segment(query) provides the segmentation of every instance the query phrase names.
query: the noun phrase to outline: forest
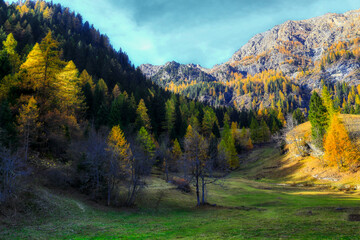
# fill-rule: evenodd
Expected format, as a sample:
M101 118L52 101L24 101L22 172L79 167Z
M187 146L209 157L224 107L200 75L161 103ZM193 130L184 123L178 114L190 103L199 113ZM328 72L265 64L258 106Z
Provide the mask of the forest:
M32 177L34 172L50 172L49 181L53 184L64 184L73 187L95 199L102 200L108 205L134 205L137 194L146 184L145 179L153 169L160 169L166 177L166 181L171 181L180 188L187 189L193 184L196 188L198 205L206 203L205 194L206 184L220 179L240 165L238 154L251 150L254 144L270 142L271 136L283 127L285 120L281 110L273 109L265 113L221 107L215 108L185 97L168 92L145 78L131 63L125 52L114 50L106 37L87 22L83 23L81 16L58 4L53 4L42 1L26 1L25 3L8 5L2 1L1 8L1 76L0 89L1 109L0 113L2 153L3 157L1 198L3 202L11 201L18 192L20 182ZM126 197L116 194L127 191ZM304 115L298 111L300 118Z
M186 206L180 201L168 203L167 207L181 216L190 204L206 211L200 214L209 214L207 208L217 208L223 211L257 211L255 215L262 213L261 205L252 206L251 200L255 195L241 201L251 206L232 206L231 193L222 193L229 187L233 192L259 191L256 184L263 184L266 191L268 182L246 182L264 179L267 172L260 171L279 168L266 165L253 176L247 165L257 170L258 165L250 165L267 158L266 164L272 164L274 155L279 159L290 154L305 158L320 151L322 167L336 168L338 172L357 172L359 153L355 139L342 120L346 114L360 114L360 86L351 86L344 82L321 81L321 90L311 92L278 71L270 70L252 76L233 73L231 80L224 82L159 83L153 79L147 79L122 49L115 50L107 36L102 34L80 15L61 5L40 0L34 1L28 0L10 4L0 0L0 201L1 225L43 212L46 200L42 200L40 191L46 191L46 197L56 194L78 194L100 207L127 211L143 209L148 198L152 197L153 186L167 186L150 201L154 206L135 216L137 217L152 211L157 212L162 201L175 195L185 199ZM345 46L331 47L328 54L319 63L319 68L336 60L336 56L354 58L358 55L344 50ZM309 119L312 132L300 139L296 136L291 138L293 132L304 125ZM212 104L199 100L199 95L210 95L216 99ZM231 106L226 104L229 91L239 97ZM216 204L211 203L215 196L222 196L230 207L221 206L222 198L216 198ZM88 208L77 202L81 212ZM314 200L304 199L312 206ZM166 191L176 188L176 193ZM258 152L261 157L252 158ZM242 176L248 176L250 180L244 180Z

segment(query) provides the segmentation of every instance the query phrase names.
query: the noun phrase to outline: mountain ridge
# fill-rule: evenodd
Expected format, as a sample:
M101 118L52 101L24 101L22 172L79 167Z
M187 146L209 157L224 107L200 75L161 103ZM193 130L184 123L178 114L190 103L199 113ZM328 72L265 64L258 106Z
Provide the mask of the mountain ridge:
M341 81L345 81L352 85L357 85L360 74L357 70L360 66L357 56L347 59L343 58L343 54L333 62L321 66L323 59L332 47L338 43L349 43L358 39L360 35L360 8L342 14L330 13L305 20L289 20L266 31L255 35L244 45L232 55L228 61L208 69L196 64L180 64L173 61L162 65L143 64L139 67L143 73L154 82L165 88L172 82L179 85L194 81L198 83L205 82L216 82L225 84L234 80L234 74L240 74L243 78L271 70L283 73L292 81L311 90L319 88L322 79L335 83ZM344 47L344 51L352 51L358 48L357 43ZM234 95L227 105L232 104L236 97ZM186 75L187 70L191 72L197 72L197 74ZM340 50L334 47L339 53Z

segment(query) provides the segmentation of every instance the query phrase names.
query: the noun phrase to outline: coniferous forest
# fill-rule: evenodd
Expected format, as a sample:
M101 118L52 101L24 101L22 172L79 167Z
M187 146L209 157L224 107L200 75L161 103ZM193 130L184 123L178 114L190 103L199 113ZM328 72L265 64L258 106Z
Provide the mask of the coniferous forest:
M207 239L268 237L273 238L308 238L311 234L312 217L316 215L321 223L316 237L344 237L355 236L353 230L357 215L353 202L344 202L334 196L342 191L350 193L354 201L358 198L356 179L360 160L358 156L358 114L360 110L359 87L352 83L331 81L322 76L316 89L312 89L278 71L269 69L257 74L244 76L233 72L228 82L218 82L203 78L202 82L181 83L174 79L167 81L160 77L150 78L134 65L124 50L114 49L109 38L71 9L52 2L26 0L11 4L0 0L0 238L10 239L87 238L203 238ZM40 226L45 221L55 225L62 218L52 237L44 231L30 227L32 221ZM330 233L327 228L339 218L339 213L347 216L350 220L335 226ZM230 102L229 93L251 98ZM276 232L275 219L278 214L285 214ZM203 221L204 226L194 231L194 222ZM209 94L215 101L204 101L199 98ZM336 64L322 57L322 66ZM327 196L325 200L317 200L317 191ZM182 227L186 232L175 231L170 225ZM263 234L257 236L257 230L270 226ZM108 230L99 226L109 220ZM335 178L336 186L324 181ZM224 219L230 219L229 225L223 226ZM135 224L148 225L143 229ZM113 225L117 221L123 225Z

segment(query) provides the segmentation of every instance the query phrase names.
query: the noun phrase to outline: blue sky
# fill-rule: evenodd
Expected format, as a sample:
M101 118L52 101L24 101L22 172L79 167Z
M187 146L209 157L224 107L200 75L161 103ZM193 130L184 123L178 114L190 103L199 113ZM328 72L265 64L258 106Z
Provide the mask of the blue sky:
M143 63L162 64L174 60L184 64L193 63L208 67L225 62L230 58L232 54L248 41L253 35L267 30L287 20L300 20L322 15L329 12L340 13L360 8L360 0L306 0L297 1L289 0L148 0L53 0L53 2L61 4L80 14L104 34L108 35L113 46L117 49L121 48L127 52L133 63L137 66Z

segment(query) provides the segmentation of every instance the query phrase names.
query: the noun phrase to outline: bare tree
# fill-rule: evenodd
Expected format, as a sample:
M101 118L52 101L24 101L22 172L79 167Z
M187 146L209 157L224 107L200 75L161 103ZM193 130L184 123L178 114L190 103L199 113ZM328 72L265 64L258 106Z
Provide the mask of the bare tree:
M298 124L296 120L290 115L286 115L286 124L284 128L278 133L273 136L273 138L279 146L281 146L285 144L293 148L296 155L298 155L303 156L307 154L307 149L304 145L304 140L303 136L301 136L294 130L295 128Z
M162 165L164 172L166 180L166 182L169 182L169 172L171 167L170 164L171 155L170 150L170 141L168 136L167 135L163 135L165 136L162 136L160 141L160 145L156 152L156 157L160 159L162 161Z
M21 161L21 158L17 154L13 154L8 150L1 146L0 147L0 202L4 202L10 198L14 195L17 189L17 184L20 177L26 174L25 168Z
M106 183L105 182L105 163L109 158L109 154L106 150L107 145L106 142L106 133L96 132L94 128L92 128L89 133L89 137L84 141L73 143L68 153L68 157L77 160L77 170L76 176L81 184L80 188L90 193L93 199L97 198L101 196L105 188Z
M150 175L151 171L154 161L154 157L153 157L145 152L142 147L137 144L134 140L130 138L129 142L131 142L131 149L132 153L133 153L128 165L126 166L127 182L127 187L128 191L126 201L126 206L133 206L135 202L136 197L141 189L145 187L146 183L144 178Z

